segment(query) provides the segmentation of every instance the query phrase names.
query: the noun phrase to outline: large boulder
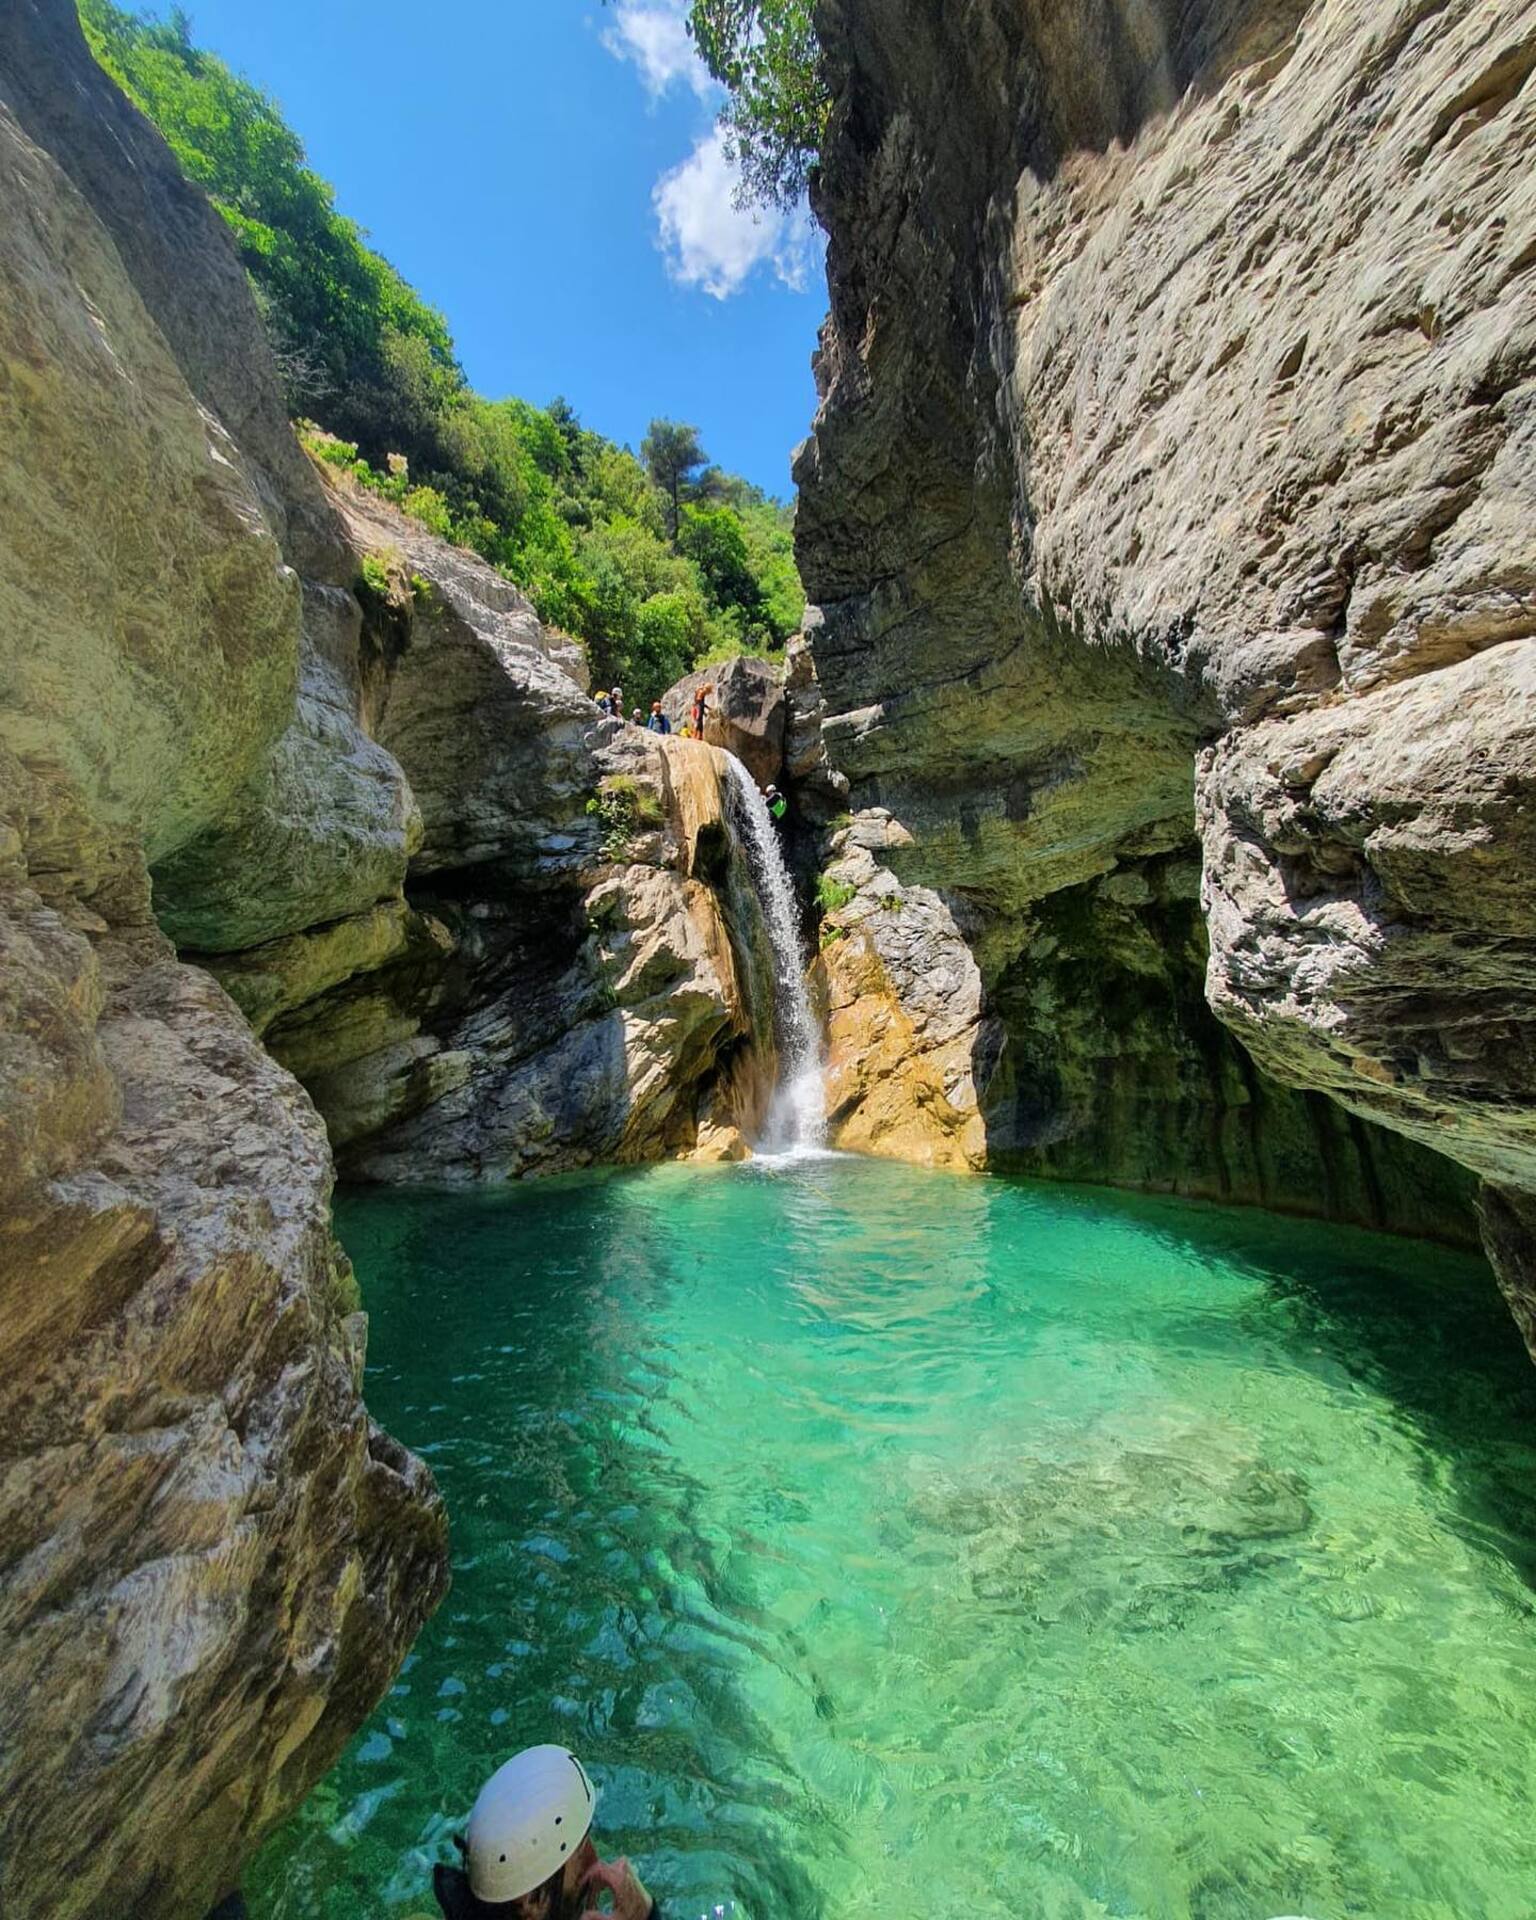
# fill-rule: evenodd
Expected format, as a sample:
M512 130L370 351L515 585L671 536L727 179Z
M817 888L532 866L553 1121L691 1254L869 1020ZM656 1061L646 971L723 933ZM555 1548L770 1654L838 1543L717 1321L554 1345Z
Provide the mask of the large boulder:
M930 0L821 0L834 102L816 193L828 229L832 312L819 361L823 408L799 467L798 558L821 619L809 628L828 756L859 810L886 808L907 839L882 857L901 883L939 889L967 928L999 1039L977 1063L990 1160L1147 1180L1154 1106L1188 1116L1166 1131L1165 1171L1234 1195L1271 1184L1260 1161L1233 1159L1233 1117L1244 1103L1274 1115L1277 1079L1307 1095L1315 1205L1354 1214L1359 1179L1322 1177L1339 1142L1315 1095L1416 1142L1517 1193L1536 1188L1525 1040L1534 1010L1523 953L1536 937L1527 815L1535 768L1527 656L1536 641L1536 325L1525 272L1536 235L1526 0L1224 0L983 4L957 38ZM1382 1216L1419 1231L1429 1189L1444 1231L1463 1218L1454 1180L1424 1189L1424 1159L1370 1135ZM1250 1093L1220 1020L1266 1071ZM1200 893L1166 886L1200 860ZM1287 1150L1284 1189L1309 1163Z
M0 19L0 688L0 1334L6 1381L0 1424L0 1908L16 1917L197 1915L236 1880L242 1859L301 1798L385 1689L446 1582L445 1518L427 1470L370 1424L360 1396L364 1327L346 1260L329 1232L330 1156L315 1110L206 972L181 964L152 916L148 861L171 861L228 816L290 726L302 679L301 562L318 590L333 584L345 543L289 436L255 308L220 221L90 60L67 0L16 0Z
M760 786L783 779L786 705L782 665L751 656L739 656L688 675L668 689L661 702L674 731L690 719L695 692L707 687L704 740L737 755Z

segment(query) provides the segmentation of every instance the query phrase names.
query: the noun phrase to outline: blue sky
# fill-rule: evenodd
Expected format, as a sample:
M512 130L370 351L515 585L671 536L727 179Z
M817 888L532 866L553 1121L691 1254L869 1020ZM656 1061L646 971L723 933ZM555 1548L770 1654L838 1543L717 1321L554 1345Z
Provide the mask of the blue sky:
M790 494L789 459L815 409L809 362L825 302L820 250L808 228L767 216L754 225L731 207L729 178L713 127L716 99L683 34L679 0L301 0L188 0L195 39L275 97L339 202L421 293L446 314L471 383L491 397L514 393L541 404L562 392L591 427L636 447L653 414L695 422L713 459L781 497Z

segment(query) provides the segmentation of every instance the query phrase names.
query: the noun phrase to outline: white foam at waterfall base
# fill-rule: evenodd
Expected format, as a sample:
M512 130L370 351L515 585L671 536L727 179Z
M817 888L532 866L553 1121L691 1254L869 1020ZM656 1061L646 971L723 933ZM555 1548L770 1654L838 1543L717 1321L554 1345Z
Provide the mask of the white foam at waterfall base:
M735 757L727 754L735 823L755 882L772 952L775 982L775 1035L779 1065L777 1081L757 1150L759 1157L805 1157L825 1153L825 1109L821 1036L806 986L798 907L773 820L754 781Z

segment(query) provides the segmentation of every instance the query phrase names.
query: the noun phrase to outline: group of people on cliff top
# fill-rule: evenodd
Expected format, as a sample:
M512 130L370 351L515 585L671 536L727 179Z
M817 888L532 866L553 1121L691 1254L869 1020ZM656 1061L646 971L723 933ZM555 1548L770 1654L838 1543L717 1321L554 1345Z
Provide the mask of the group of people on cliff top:
M681 728L682 737L704 739L704 722L709 710L708 698L714 691L712 684L706 684L695 690L691 703L690 718ZM663 710L661 700L651 702L649 717L644 716L639 706L634 707L629 716L630 723L657 734L667 735L672 732L671 722ZM617 686L610 689L600 689L594 697L597 706L604 715L622 720L625 716L622 688Z
M691 702L689 719L680 729L682 737L703 740L705 721L709 711L709 698L714 692L713 684L705 683L695 689ZM670 721L658 699L652 702L649 717L645 718L637 705L629 716L630 723L660 735L669 735L672 731ZM600 690L594 697L598 707L605 716L622 720L624 716L622 687L615 686L611 689ZM761 791L773 820L782 822L787 811L787 800L771 783Z

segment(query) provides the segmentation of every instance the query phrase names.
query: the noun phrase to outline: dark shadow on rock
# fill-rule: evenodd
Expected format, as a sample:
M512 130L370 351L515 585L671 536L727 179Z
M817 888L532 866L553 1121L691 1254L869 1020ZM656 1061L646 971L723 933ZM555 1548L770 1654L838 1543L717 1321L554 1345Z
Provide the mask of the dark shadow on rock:
M980 1030L973 1057L992 1166L1000 1169L1231 1201L1475 1247L1474 1178L1449 1160L1350 1115L1323 1096L1282 1086L1262 1073L1206 1006L1203 985L1207 945L1198 900L1198 867L1192 851L1120 866L1112 875L1034 903L1029 943L993 984L987 1000L999 1029Z

